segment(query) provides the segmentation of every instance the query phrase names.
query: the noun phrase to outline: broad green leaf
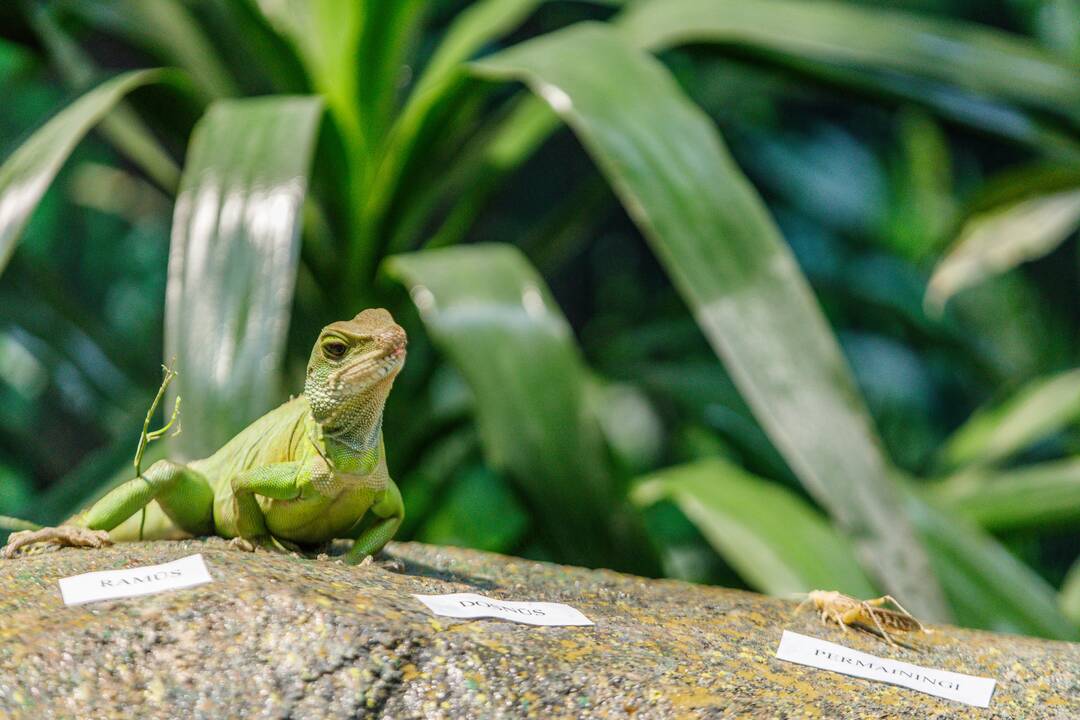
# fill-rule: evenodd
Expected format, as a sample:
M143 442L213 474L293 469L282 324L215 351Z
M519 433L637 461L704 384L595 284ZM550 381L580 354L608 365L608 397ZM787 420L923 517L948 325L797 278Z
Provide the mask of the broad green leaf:
M807 503L785 488L749 473L726 461L716 458L666 469L640 479L630 494L637 506L647 507L662 499L672 500L689 517L722 557L754 588L773 595L804 593L817 589L834 589L858 597L871 597L877 594L873 585L860 568L851 544Z
M374 148L382 143L395 108L399 90L407 82L409 69L406 64L420 28L420 20L427 4L424 0L396 0L392 3L381 0L362 0L362 17L359 47L358 99L364 131L369 147Z
M961 517L937 509L908 492L907 509L927 548L934 570L952 606L959 625L1066 640L1077 640L1080 635L1059 609L1054 590L1036 573L991 537Z
M127 38L164 62L184 70L206 100L238 95L239 91L230 73L216 49L189 10L189 4L178 0L95 0L95 2L65 2L60 7Z
M366 3L337 0L256 0L259 8L273 27L292 44L306 69L313 87L324 97L328 110L337 120L352 152L364 152L365 143L359 103L360 38L363 27Z
M462 166L448 184L455 200L455 205L440 227L427 242L427 247L439 247L454 244L461 241L494 192L498 189L506 176L534 153L559 125L559 119L546 104L531 96L515 104L508 117L491 130L482 146L462 159Z
M402 175L419 150L418 146L428 144L445 132L445 122L424 131L436 118L437 111L441 106L457 105L452 98L463 72L462 65L487 42L511 30L523 21L543 0L482 0L466 8L455 18L419 77L389 135L382 162L369 201L373 215L381 213L399 186Z
M973 191L971 200L967 201L966 215L976 215L998 208L1013 204L1036 195L1050 195L1060 191L1074 190L1080 187L1080 166L1055 162L1037 161L1029 164L1010 167L987 179Z
M949 299L962 289L978 283L986 277L1002 273L1022 263L1048 254L1075 232L1080 223L1080 189L1075 188L1025 199L967 218L954 245L936 267L928 284L926 302L932 308L940 312Z
M1080 123L1080 75L1076 67L1024 39L982 26L845 2L788 0L650 0L632 5L619 22L622 31L638 46L660 49L687 43L717 42L767 51L791 58L905 73L939 81L980 94L999 97L1053 113L1065 114L1075 123Z
M415 87L414 94L419 97L434 87L463 62L469 59L488 42L512 30L525 20L544 0L480 0L467 7L456 17L425 67Z
M174 213L166 302L165 357L181 375L170 389L183 397L183 433L176 438L176 446L184 458L203 457L280 400L279 371L291 309L299 251L300 213L306 194L309 169L322 114L322 101L316 97L277 96L269 98L220 101L212 105L193 132Z
M944 444L939 454L939 465L946 470L968 466L993 464L1008 458L1019 451L1074 422L1080 417L1080 370L1071 370L1052 376L1037 379L1020 388L1003 401L977 411Z
M1074 137L1044 122L1036 115L974 91L966 91L942 82L928 82L925 78L908 76L881 69L882 63L863 62L857 66L805 61L802 47L791 47L791 56L795 70L808 71L831 84L850 87L878 98L884 96L895 102L925 104L941 116L976 129L1021 143L1070 162L1080 161L1080 145ZM536 107L532 106L505 119L499 131L500 136L514 138L527 134L532 140L518 143L519 153L502 155L498 163L487 163L476 167L477 181L464 181L459 193L465 198L439 235L443 244L455 242L463 235L502 177L525 161L555 129L554 125L538 126L535 120ZM723 11L726 17L731 1L692 7L682 27L678 17L667 17L657 25L652 22L652 14L666 15L668 6L658 1L637 3L615 21L617 26L626 26L629 41L655 51L664 50L670 43L686 41L703 42L707 41L728 42L727 35L708 24L696 25L697 13ZM784 42L784 24L779 32L764 28L739 28L739 36L752 46L762 42L771 50L770 41ZM756 12L752 2L740 8L739 12ZM817 13L814 7L799 7L800 12ZM676 36L672 30L686 31L687 37ZM847 38L841 38L838 52L844 49ZM863 12L881 12L864 7ZM850 8L840 7L841 15Z
M733 162L711 121L687 98L660 62L628 46L612 29L596 24L581 24L511 48L474 64L483 77L522 80L576 132L653 248L758 419L796 474L856 543L859 557L888 590L925 617L943 618L946 611L914 531L895 509L899 502L873 427L834 337L800 271L759 196Z
M941 506L967 518L990 531L1003 531L1019 529L1042 529L1061 524L1080 524L1080 457L1067 460L1038 464L992 474L977 472L962 473L929 487L930 496Z
M902 257L914 262L939 249L946 232L955 220L956 211L953 187L952 155L948 139L940 125L924 112L907 109L900 113L897 140L901 155L893 174L893 193L886 232L891 248Z
M493 127L480 129L481 142L474 143L452 161L441 159L448 149L457 150L461 137L483 121L477 116L486 93L469 80L463 63L492 42L518 27L544 0L481 0L464 9L454 20L421 75L389 135L384 156L368 200L374 223L380 220L391 202L400 201L402 218L378 227L369 234L390 238L385 241L391 252L401 252L415 246L418 233L440 201L453 200L453 208L431 246L453 245L462 238L484 207L504 176L531 155L559 124L545 105L532 98L517 104L505 119L496 115ZM594 4L621 5L625 0L591 0ZM409 187L407 200L399 201L400 187ZM421 166L431 177L417 174L412 165ZM445 165L452 164L452 177L445 178Z
M163 75L160 71L143 70L124 73L103 83L85 94L55 116L26 140L0 167L0 273L5 268L21 232L53 179L74 148L87 132L107 114L126 94L143 85L159 80Z
M171 192L175 191L180 175L180 169L135 112L122 101L101 121L101 131L117 148L137 164L161 187ZM36 6L30 17L37 33L48 50L52 60L67 83L79 91L86 91L92 84L99 71L93 61L69 35L65 33L53 16L52 6Z
M567 561L596 566L622 562L648 572L651 559L639 536L627 530L630 524L606 460L598 426L585 410L585 367L568 324L542 281L518 250L508 245L472 245L393 256L386 262L387 271L405 284L434 342L463 375L473 391L481 441L491 466L511 477L518 486L544 539L558 549Z

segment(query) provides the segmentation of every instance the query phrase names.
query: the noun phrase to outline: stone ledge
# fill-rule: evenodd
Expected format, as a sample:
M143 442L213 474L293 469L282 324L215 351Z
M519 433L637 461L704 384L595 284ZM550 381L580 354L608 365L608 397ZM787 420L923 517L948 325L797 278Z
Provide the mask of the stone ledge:
M402 574L374 565L353 568L331 561L233 550L217 539L120 545L102 550L64 550L0 563L0 718L352 718L577 717L920 718L1080 718L1080 645L942 627L919 643L922 650L895 650L873 636L822 626L811 611L793 618L794 603L744 592L533 562L481 552L393 542L388 553L405 564ZM967 707L909 690L781 662L773 656L783 628L815 636L884 657L996 679L999 684L988 710ZM200 551L216 582L170 593L68 608L62 605L55 579L85 572L165 562ZM534 627L494 620L464 621L433 617L410 593L480 592L502 598L559 601L575 606L597 623L594 627Z

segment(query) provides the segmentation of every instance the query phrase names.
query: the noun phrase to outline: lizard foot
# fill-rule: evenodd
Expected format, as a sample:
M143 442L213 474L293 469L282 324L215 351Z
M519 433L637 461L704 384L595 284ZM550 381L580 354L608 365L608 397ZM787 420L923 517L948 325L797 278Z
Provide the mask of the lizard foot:
M50 527L37 530L15 532L10 535L7 544L0 553L3 558L13 558L21 548L38 543L53 543L62 546L99 548L112 544L107 531L101 530L97 531L70 525L63 525L58 527Z
M376 564L386 570L397 573L402 573L405 569L405 563L399 559L391 557L386 557L383 559L376 561Z
M258 549L274 552L285 553L295 553L293 544L284 545L279 541L268 535L258 536L246 538L240 536L233 538L228 542L231 548L246 552L254 552Z
M228 542L228 546L233 549L239 550L245 552L254 552L256 547L250 540L242 537L235 537Z
M360 567L375 566L388 571L399 573L403 572L405 568L404 563L400 560L390 557L385 557L378 559L371 555L367 555L354 566ZM338 561L346 564L350 564L345 558Z

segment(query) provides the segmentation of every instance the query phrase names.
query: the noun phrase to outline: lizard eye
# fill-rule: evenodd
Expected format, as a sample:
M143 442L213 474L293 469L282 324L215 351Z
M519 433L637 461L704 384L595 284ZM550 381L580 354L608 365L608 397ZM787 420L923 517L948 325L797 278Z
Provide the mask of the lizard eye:
M348 348L344 342L336 339L332 339L322 343L322 349L325 355L331 359L339 359L344 356Z

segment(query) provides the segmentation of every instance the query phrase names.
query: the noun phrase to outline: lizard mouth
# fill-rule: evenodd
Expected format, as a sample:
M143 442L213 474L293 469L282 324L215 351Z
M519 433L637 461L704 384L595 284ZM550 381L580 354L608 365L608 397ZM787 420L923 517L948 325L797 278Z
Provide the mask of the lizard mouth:
M398 372L404 363L406 352L404 344L400 344L376 352L347 369L338 378L339 383L345 385L358 385L365 386L372 385Z

